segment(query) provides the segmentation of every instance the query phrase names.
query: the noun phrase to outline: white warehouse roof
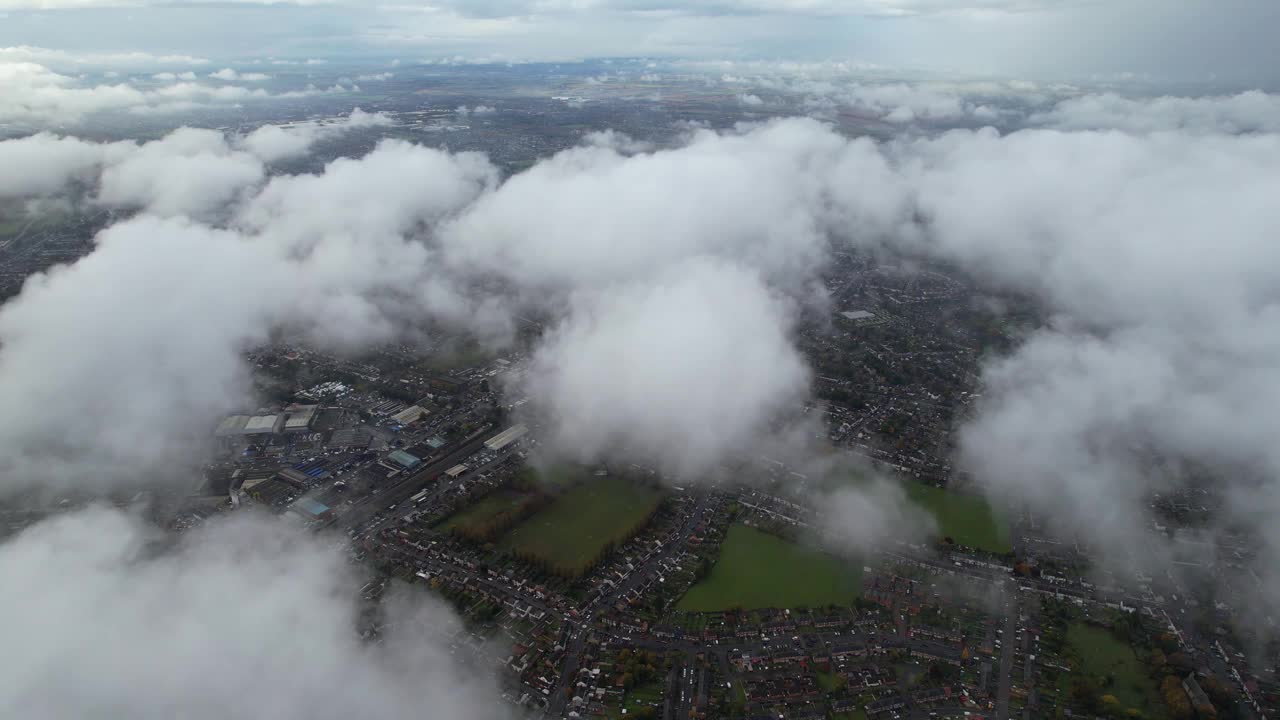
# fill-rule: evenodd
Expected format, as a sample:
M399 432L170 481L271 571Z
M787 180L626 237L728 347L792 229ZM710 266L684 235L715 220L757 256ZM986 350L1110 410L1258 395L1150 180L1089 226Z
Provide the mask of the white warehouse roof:
M511 427L486 441L485 444L490 450L499 450L522 437L527 433L528 429L524 424L518 424Z
M279 415L271 414L273 415L265 415L255 416L249 419L244 428L243 432L246 434L264 434L276 432L280 419Z

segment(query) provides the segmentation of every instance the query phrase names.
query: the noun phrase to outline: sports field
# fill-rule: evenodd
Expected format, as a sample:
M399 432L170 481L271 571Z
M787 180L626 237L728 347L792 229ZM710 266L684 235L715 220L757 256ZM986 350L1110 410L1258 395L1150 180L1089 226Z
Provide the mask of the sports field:
M917 482L906 482L906 488L909 498L915 503L932 514L937 522L940 536L951 537L956 543L998 554L1009 552L1011 548L1007 523L995 514L987 500L981 496L955 492Z
M497 490L474 504L450 516L442 523L438 525L437 529L447 532L456 528L462 529L481 526L505 512L514 511L523 503L529 500L532 496L526 493L521 493L508 490Z
M710 575L687 592L678 603L678 609L693 612L707 612L739 607L746 609L765 608L818 607L831 604L848 605L859 595L861 587L861 567L846 564L824 553L792 543L744 525L732 525L722 545L720 557Z
M572 572L580 571L594 560L607 543L621 539L656 508L662 497L662 492L620 478L604 477L584 481L520 524L500 542L502 549L518 549L541 558L556 568Z
M1105 688L1105 693L1116 696L1123 708L1135 708L1149 714L1153 708L1160 707L1156 687L1130 646L1119 639L1109 630L1077 621L1068 627L1067 640L1070 653L1074 656L1079 672L1101 678L1114 676L1114 683ZM1063 673L1063 677L1069 679L1069 673Z

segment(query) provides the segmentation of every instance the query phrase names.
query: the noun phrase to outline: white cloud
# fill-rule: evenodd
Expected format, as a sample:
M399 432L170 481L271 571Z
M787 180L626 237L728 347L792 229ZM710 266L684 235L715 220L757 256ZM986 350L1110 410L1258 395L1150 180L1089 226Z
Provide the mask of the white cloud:
M454 156L402 143L385 143L364 159L336 161L322 175L276 178L256 193L233 224L240 230L219 230L181 218L163 220L150 213L116 224L99 235L93 252L72 265L32 277L21 295L0 309L0 398L38 410L20 422L0 424L9 487L97 488L163 479L161 469L197 457L218 414L250 401L240 350L264 340L271 329L289 328L327 346L356 346L387 339L426 316L471 318L476 308L462 301L448 283L434 279L426 248L403 237L414 228L435 221L494 181L497 172L480 156ZM155 212L184 210L213 215L207 194L236 198L260 179L261 166L250 163L248 152L229 150L207 131L187 130L142 147L102 174L101 201L147 204ZM74 384L84 392L79 401L112 417L104 425L101 413L64 413L69 404L48 402ZM93 354L59 352L80 343L92 343ZM154 441L138 444L133 434L147 427ZM201 173L215 171L218 183L203 183Z
M725 262L691 261L639 282L614 286L575 299L569 316L537 353L524 387L550 421L551 440L561 452L578 460L625 459L654 464L689 479L699 479L728 456L748 450L768 428L768 423L807 394L808 370L789 339L792 311L787 302L773 293L756 272Z
M1270 436L1280 390L1268 374L1280 361L1275 319L1277 197L1280 136L1175 132L962 131L884 144L843 138L818 122L793 119L722 133L694 131L678 147L653 151L615 134L600 134L499 184L496 170L481 157L386 142L367 158L334 161L324 173L253 183L221 231L184 220L135 219L104 232L94 253L72 266L37 278L0 315L0 401L26 411L0 426L0 444L16 478L69 475L76 462L92 460L94 478L107 483L110 468L167 468L206 437L210 420L244 395L239 350L284 327L325 345L350 347L403 334L424 316L477 327L476 311L499 333L514 310L532 307L554 319L525 391L562 450L582 456L649 456L681 472L705 470L805 398L805 372L788 339L795 308L822 299L809 289L833 238L933 255L996 284L1036 296L1054 315L1054 323L1010 357L988 367L978 416L961 432L965 463L1001 498L1023 500L1120 548L1142 547L1146 492L1177 480L1153 471L1147 452L1241 470L1223 481L1230 493L1257 499L1233 507L1271 507L1280 493L1269 481L1280 469ZM39 135L23 151L28 159L48 151L69 181L92 183L94 159L73 143ZM1266 558L1280 557L1280 537L1270 537ZM173 333L200 317L200 333ZM1271 532L1235 508L1234 518ZM82 319L136 317L128 324ZM92 357L63 349L94 346ZM273 287L269 294L227 289Z
M382 113L367 113L357 108L348 116L335 121L298 123L287 126L262 126L239 140L239 144L266 162L274 162L306 153L315 142L332 137L353 129L388 126L393 122L390 117Z
M46 67L31 63L0 63L0 83L4 83L6 91L0 98L0 122L11 121L40 125L78 123L86 116L97 112L126 110L134 112L168 112L217 103L304 96L319 93L339 93L348 91L347 87L335 86L324 90L316 88L272 94L261 88L252 89L234 85L212 86L186 81L149 88L139 88L127 83L86 85L76 78L54 72ZM190 77L183 73L179 78ZM166 76L156 79L167 80Z
M1214 133L1229 133L1280 132L1280 96L1255 90L1224 97L1184 97L1130 98L1111 93L1087 95L1062 101L1051 110L1032 116L1031 122L1065 130L1104 129L1114 128L1131 132L1146 132L1180 130Z
M260 82L268 80L272 77L267 74L254 72L242 73L231 68L223 68L223 69L210 73L208 77L229 82L241 81L250 82Z
M208 64L208 59L189 55L155 54L140 51L118 52L77 52L24 45L19 46L0 47L0 63L11 63L24 62L56 67L76 68L83 66L127 67L155 65L183 66Z
M477 105L472 107L464 106L459 106L455 109L455 113L462 118L474 115L489 115L497 112L495 107L483 105Z
M106 166L101 175L98 202L111 206L140 207L162 216L185 215L201 217L225 207L242 191L261 183L266 178L262 162L253 154L233 151L222 132L182 127L162 139L144 144L117 162Z
M390 125L389 116L355 110L349 116L284 126L264 126L244 136L230 137L213 130L180 128L161 139L139 145L131 142L94 143L42 133L0 143L0 197L29 197L62 193L73 183L99 188L94 201L114 207L143 208L157 214L202 216L225 207L241 193L265 181L265 164L305 154L314 143L356 129Z
M435 716L493 719L509 716L496 700L497 682L484 668L466 666L449 648L449 634L460 631L460 623L437 600L396 588L386 604L388 627L381 643L363 642L355 627L360 579L338 547L290 529L277 518L245 516L217 520L161 549L159 533L117 510L93 509L45 521L0 544L0 572L15 591L0 597L0 633L25 651L0 661L0 715L38 720L109 715L136 718L180 717L203 720L263 715L275 718L398 718L419 714L427 707Z
M188 81L194 81L198 78L195 73L190 71L180 73L166 72L153 74L152 78L159 81L172 82L177 80Z

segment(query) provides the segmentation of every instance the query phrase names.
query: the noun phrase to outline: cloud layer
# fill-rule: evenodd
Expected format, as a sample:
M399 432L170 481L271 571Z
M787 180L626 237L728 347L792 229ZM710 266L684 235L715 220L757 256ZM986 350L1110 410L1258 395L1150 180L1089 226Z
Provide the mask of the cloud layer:
M303 97L324 92L343 92L345 87L337 86L324 90L311 87L273 94L261 87L253 88L228 83L238 80L254 82L268 78L260 73L238 73L229 69L209 75L219 84L205 84L195 81L190 73L158 73L151 77L157 84L138 84L131 82L95 83L57 72L44 65L27 61L9 62L0 56L0 82L6 89L0 100L0 123L18 123L40 127L72 125L95 113L112 111L147 112L171 112L215 104Z
M1230 511L1268 538L1267 558L1280 557L1280 540L1242 511L1277 501L1271 482L1280 463L1265 430L1273 425L1280 343L1273 328L1279 282L1270 229L1280 224L1273 200L1280 188L1280 137L1270 133L1224 134L1215 122L1187 126L1182 105L1154 102L1143 110L1165 119L1127 131L961 131L884 143L846 139L813 120L786 120L720 133L695 131L674 148L654 152L613 134L598 135L503 182L485 158L387 142L365 158L336 160L321 174L262 178L228 171L222 213L185 198L177 181L114 196L145 214L105 231L93 255L37 279L0 314L0 396L10 406L36 409L0 427L15 482L74 476L81 462L103 483L119 481L102 467L158 468L195 449L212 418L245 395L240 351L281 328L329 346L351 347L404 335L427 318L501 337L517 312L533 310L553 320L521 392L532 396L553 442L580 459L645 457L676 473L698 475L751 442L806 396L806 372L789 340L796 312L824 300L812 287L833 241L934 256L995 285L1033 296L1052 313L1051 322L1014 353L988 366L977 417L961 430L962 460L999 499L1027 503L1127 554L1144 546L1148 495L1185 481L1184 465L1223 468L1215 479L1235 498ZM76 182L94 187L99 203L109 187L135 186L97 167L148 156L137 146L94 146L97 160L81 164L77 142L37 135L25 156L55 158L47 176L34 175L45 192ZM154 145L156 166L208 141L208 136L190 130ZM239 154L257 157L246 139L224 139L219 164ZM1219 100L1209 116L1234 112L1235 98ZM105 317L133 320L119 331L105 332ZM92 340L93 357L63 351ZM201 333L173 333L198 317Z
M170 546L155 530L117 510L91 509L41 523L0 545L0 572L16 591L0 597L0 628L15 648L1 663L0 714L37 720L88 716L215 719L264 715L276 718L401 718L428 711L435 717L493 719L508 716L497 703L495 682L483 671L464 666L448 647L448 636L460 627L448 611L420 593L393 592L386 606L388 628L381 643L366 643L357 635L357 593L361 582L338 547L328 547L272 518L246 516L217 521Z

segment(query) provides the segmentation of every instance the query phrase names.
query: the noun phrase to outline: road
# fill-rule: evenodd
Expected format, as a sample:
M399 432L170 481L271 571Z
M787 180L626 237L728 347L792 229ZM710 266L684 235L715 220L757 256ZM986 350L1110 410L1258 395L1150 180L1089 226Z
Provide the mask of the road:
M392 505L404 502L444 472L472 455L481 448L492 432L492 425L466 438L459 447L441 459L432 462L404 477L395 484L377 495L371 497L344 513L336 525L343 530L349 530L362 526L382 510ZM379 523L374 532L392 518L388 517ZM411 508L404 508L400 516L408 512Z
M1014 646L1014 639L1017 633L1019 613L1019 593L1013 583L1006 583L1005 604L1005 619L1001 644L1001 652L999 670L999 679L995 718L999 720L1007 720L1009 716L1009 709L1012 681L1012 673Z
M696 498L694 509L681 525L677 539L666 544L662 550L653 554L633 570L611 590L600 594L588 604L579 624L572 630L566 645L565 657L561 669L560 678L547 709L547 714L554 717L562 717L569 700L567 689L571 687L573 679L576 675L582 652L594 613L599 607L612 605L622 598L648 575L648 571L663 560L671 557L684 548L692 534L705 517L711 501L710 495L702 494Z

